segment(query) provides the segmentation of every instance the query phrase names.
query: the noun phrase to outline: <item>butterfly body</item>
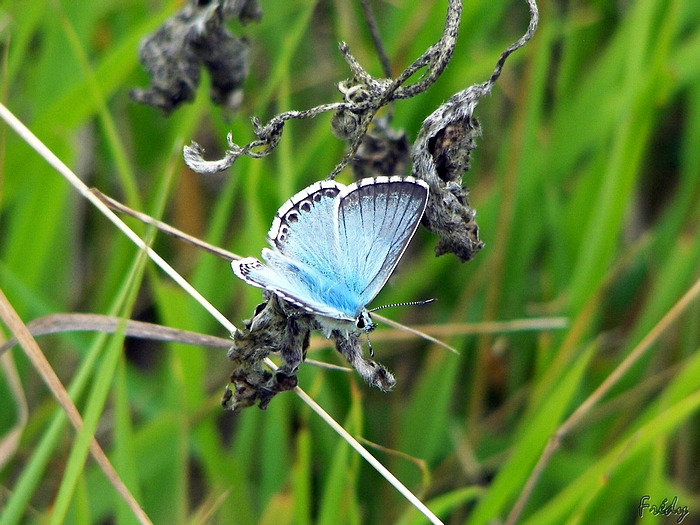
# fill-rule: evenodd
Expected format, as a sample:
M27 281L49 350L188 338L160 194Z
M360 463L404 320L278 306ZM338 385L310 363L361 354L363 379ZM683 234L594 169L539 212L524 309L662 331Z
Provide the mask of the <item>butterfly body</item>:
M282 205L274 218L268 237L271 248L263 248L262 255L265 264L252 257L232 262L232 269L237 276L249 284L273 292L285 300L315 315L327 337L333 329L344 333L371 330L374 326L366 306L379 292L395 268L417 228L427 203L428 189L424 182L410 177L377 177L361 180L348 186L332 181L318 182L299 192Z

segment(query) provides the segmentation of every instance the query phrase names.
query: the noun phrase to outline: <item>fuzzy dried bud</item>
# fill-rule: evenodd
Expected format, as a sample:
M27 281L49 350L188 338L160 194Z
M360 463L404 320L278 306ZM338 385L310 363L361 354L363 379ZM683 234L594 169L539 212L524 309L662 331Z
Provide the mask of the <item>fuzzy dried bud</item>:
M229 111L236 111L242 100L242 86L248 74L248 46L246 42L230 33L225 24L226 20L236 17L243 23L261 18L262 12L256 0L205 1L201 0L191 0L175 15L169 19L154 33L143 40L139 52L139 58L151 77L151 87L147 89L133 89L130 94L135 101L156 107L168 113L184 102L193 100L200 78L200 71L202 67L207 69L211 77L211 99Z
M305 360L311 332L321 328L313 316L304 310L287 303L272 293L265 291L266 301L257 307L252 318L244 321L244 328L233 333L233 345L227 353L235 368L231 375L231 384L233 388L227 387L221 401L223 407L234 412L257 404L263 410L276 394L295 388L298 382L297 376L300 366ZM333 330L331 337L338 351L357 371L367 383L384 391L391 390L396 380L384 366L363 357L363 344L357 334L343 335ZM282 363L274 373L265 369L264 361L272 353L276 354Z

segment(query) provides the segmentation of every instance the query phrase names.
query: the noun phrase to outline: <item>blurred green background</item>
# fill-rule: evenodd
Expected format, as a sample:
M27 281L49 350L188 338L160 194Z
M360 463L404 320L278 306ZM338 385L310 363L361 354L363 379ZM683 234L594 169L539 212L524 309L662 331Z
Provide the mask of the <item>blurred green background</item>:
M397 387L387 394L368 388L357 375L302 366L299 384L352 433L387 448L373 453L448 524L505 522L552 433L598 388L700 277L700 6L697 0L543 1L536 38L509 58L493 93L475 110L484 130L466 177L485 248L469 264L432 254L436 239L420 230L396 273L372 305L436 297L436 304L388 310L385 315L406 324L444 324L443 340L461 351L459 357L417 338L393 341L376 334L375 357L396 373ZM239 145L254 139L249 119L340 100L335 84L349 75L336 44L345 40L362 65L377 77L382 73L357 1L262 1L262 21L230 28L250 41L251 67L240 112L228 118L209 99L205 74L196 99L168 116L130 101L127 91L150 83L137 55L139 41L180 8L181 2L5 0L0 6L2 101L90 186L191 233L244 256L258 256L275 211L291 194L327 175L344 154L344 144L329 133L330 115L288 124L278 149L264 160L239 159L228 172L214 176L194 175L182 162L182 145L196 139L213 159L222 154L229 129ZM71 333L40 338L39 343L116 468L154 523L306 524L421 523L427 522L291 392L277 396L266 411L223 412L218 402L231 370L225 352L180 345L162 345L103 335ZM544 469L522 513L520 523L665 523L637 507L645 494L652 505L674 497L691 512L683 523L700 523L700 308L695 300L567 435ZM0 136L0 287L25 322L52 313L89 312L120 315L219 336L229 336L207 313L150 263L138 266L136 248L8 128ZM56 402L19 347L4 356L0 390L0 436L21 429L19 445L4 449L0 474L0 523L136 523L71 429ZM414 139L423 119L454 93L488 78L502 50L524 33L529 17L524 1L470 0L465 5L457 49L449 68L428 93L397 103L393 124ZM445 0L377 0L372 3L395 75L440 37L446 11ZM234 278L227 262L159 235L154 247L235 323L249 316L262 294ZM564 316L569 328L458 335L469 323ZM316 335L310 357L343 365L333 349ZM29 409L27 425L20 424L22 400L9 387L13 362ZM128 221L141 234L144 225Z

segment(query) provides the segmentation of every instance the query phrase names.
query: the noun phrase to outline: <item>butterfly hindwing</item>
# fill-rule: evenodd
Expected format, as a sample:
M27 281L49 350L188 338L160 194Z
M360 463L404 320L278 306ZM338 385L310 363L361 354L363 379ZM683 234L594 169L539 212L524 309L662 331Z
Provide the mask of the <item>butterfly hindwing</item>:
M294 262L278 252L271 250L263 249L263 257L268 264L264 264L255 258L251 257L232 262L231 264L234 274L250 285L268 290L273 292L289 302L303 308L311 313L318 314L333 318L351 321L354 317L343 313L336 299L334 306L325 301L320 301L314 295L315 288L324 281L312 269ZM342 299L342 295L334 294L337 299Z

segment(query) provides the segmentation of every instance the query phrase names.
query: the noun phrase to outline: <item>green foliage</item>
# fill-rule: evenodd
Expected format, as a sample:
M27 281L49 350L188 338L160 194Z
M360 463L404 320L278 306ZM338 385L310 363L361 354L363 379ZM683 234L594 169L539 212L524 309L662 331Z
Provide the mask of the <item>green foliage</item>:
M389 310L386 315L406 323L453 326L442 339L460 351L459 357L418 339L374 342L377 359L393 370L399 383L392 394L371 390L355 375L303 365L300 385L351 432L383 447L373 453L447 523L505 522L552 435L645 339L700 276L700 2L689 0L658 0L563 2L542 0L540 26L534 40L510 57L493 93L475 110L484 131L466 177L485 248L466 265L449 256L433 258L434 239L421 230L375 305L436 297L430 306ZM6 356L0 381L0 437L16 428L20 402L11 395L8 362L15 362L30 414L17 446L0 461L0 524L138 522L88 453L89 438L96 436L120 476L154 523L294 524L425 523L425 519L291 392L276 396L267 411L222 412L218 400L231 372L225 352L181 345L141 343L115 335L62 334L38 339L41 347L76 403L86 425L76 434L18 346ZM276 208L295 191L326 176L343 155L343 144L329 133L329 116L287 123L279 148L262 160L240 159L222 176L193 175L182 162L182 145L194 139L216 158L230 129L239 145L254 139L249 119L340 100L334 85L349 73L336 48L341 39L372 75L381 72L358 2L264 2L261 22L230 27L250 41L252 65L240 111L229 119L209 101L205 75L195 101L167 116L129 101L128 90L149 83L138 61L138 42L180 8L181 2L6 1L0 8L3 103L91 186L201 238L245 256L258 256ZM695 520L700 512L697 466L700 456L700 307L695 299L567 433L533 487L519 520L524 523L629 523L636 519L640 498L647 494L653 504L676 496ZM0 136L0 288L25 322L51 313L90 312L122 316L227 337L209 315L149 262L11 130ZM423 119L455 92L487 79L501 51L525 31L528 11L524 1L466 1L457 50L444 74L427 94L396 103L393 125L414 139ZM261 294L233 277L228 263L159 234L153 246L234 323L250 315ZM447 1L372 2L395 74L441 36ZM459 336L462 324L536 317L567 316L567 329ZM308 357L343 364L318 335ZM148 235L142 224L128 222L138 233Z

